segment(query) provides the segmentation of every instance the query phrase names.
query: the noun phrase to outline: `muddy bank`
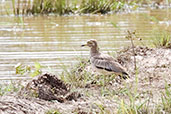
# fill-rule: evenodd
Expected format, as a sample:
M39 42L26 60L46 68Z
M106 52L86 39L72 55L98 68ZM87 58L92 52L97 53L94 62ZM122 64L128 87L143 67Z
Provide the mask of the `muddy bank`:
M124 91L126 90L133 91L136 87L138 92L141 96L139 97L139 101L149 98L150 99L148 103L149 107L159 103L161 96L161 92L163 92L167 83L169 87L171 84L171 49L154 49L146 47L135 47L135 53L137 69L137 73L135 76L134 69L134 55L132 52L132 48L126 48L117 53L117 61L127 68L130 78L126 80L122 80L119 82L114 80L110 83L104 87L101 87L95 83L90 83L89 87L76 88L72 89L70 84L67 84L57 78L58 76L53 75L49 74L45 74L38 77L29 82L20 92L14 95L9 95L0 97L0 113L11 114L11 113L18 114L18 113L25 114L45 113L50 109L56 109L63 114L77 113L81 114L92 113L92 112L97 113L106 112L110 113L114 113L118 112L121 98L126 102L130 103L128 96ZM86 70L82 69L78 69L81 75ZM138 77L138 81L136 80L136 76ZM73 92L74 89L77 92Z
M143 85L149 84L152 86L159 88L164 88L165 86L165 82L168 82L166 83L171 84L171 49L166 49L160 48L154 49L146 47L136 47L135 50L135 54L137 70L137 74L138 78ZM126 67L128 72L133 76L131 77L135 77L134 64L134 60L133 53L131 48L127 48L119 52L118 57L117 56L118 61Z

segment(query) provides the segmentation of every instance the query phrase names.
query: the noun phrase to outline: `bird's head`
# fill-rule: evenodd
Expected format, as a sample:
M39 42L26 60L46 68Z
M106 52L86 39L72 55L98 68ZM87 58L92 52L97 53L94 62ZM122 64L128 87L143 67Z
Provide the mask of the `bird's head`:
M97 41L93 39L89 40L88 40L86 44L81 45L83 48L83 46L87 46L92 48L93 47L97 47Z

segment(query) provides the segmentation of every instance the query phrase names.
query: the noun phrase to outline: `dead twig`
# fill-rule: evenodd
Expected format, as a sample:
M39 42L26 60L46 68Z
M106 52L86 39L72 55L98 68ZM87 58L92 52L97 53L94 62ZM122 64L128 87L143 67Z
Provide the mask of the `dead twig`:
M134 59L134 71L136 75L137 66L136 65L136 56L135 58L136 54L135 49L135 45L133 41L136 37L137 39L137 37L135 33L137 32L134 31L132 32L128 30L127 32L128 34L126 37L127 39L131 41L132 51Z

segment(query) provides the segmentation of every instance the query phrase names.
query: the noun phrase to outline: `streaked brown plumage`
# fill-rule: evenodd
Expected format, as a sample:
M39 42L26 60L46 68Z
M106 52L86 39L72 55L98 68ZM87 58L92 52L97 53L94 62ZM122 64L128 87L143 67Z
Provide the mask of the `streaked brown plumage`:
M125 78L129 77L126 71L125 70L113 57L106 54L104 54L99 51L99 47L98 46L97 41L92 39L92 40L87 41L87 43L81 46L86 46L90 47L90 61L93 68L97 71L105 75L114 74L120 75L122 78L127 79Z

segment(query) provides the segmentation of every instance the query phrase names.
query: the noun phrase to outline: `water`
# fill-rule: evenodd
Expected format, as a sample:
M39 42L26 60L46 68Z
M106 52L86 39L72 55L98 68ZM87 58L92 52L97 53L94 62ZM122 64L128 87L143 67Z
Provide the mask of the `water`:
M97 40L102 51L106 52L110 52L115 51L131 44L125 37L127 35L126 30L135 30L138 36L143 39L143 43L148 45L157 30L161 28L171 32L171 9L158 9L154 10L144 9L143 8L131 13L126 13L110 15L91 15L75 16L77 15L69 16L30 16L18 17L11 15L7 15L7 12L11 12L11 7L9 2L0 2L0 47L0 80L31 78L28 76L24 77L15 74L15 65L21 63L27 65L34 66L34 62L39 62L41 65L50 67L50 69L46 68L43 69L43 72L47 72L52 71L55 73L60 73L62 70L61 65L65 64L69 68L73 64L78 61L77 57L84 56L85 58L89 56L89 48L81 48L80 45L84 43L89 39L95 39ZM113 27L112 22L114 23L115 27Z

